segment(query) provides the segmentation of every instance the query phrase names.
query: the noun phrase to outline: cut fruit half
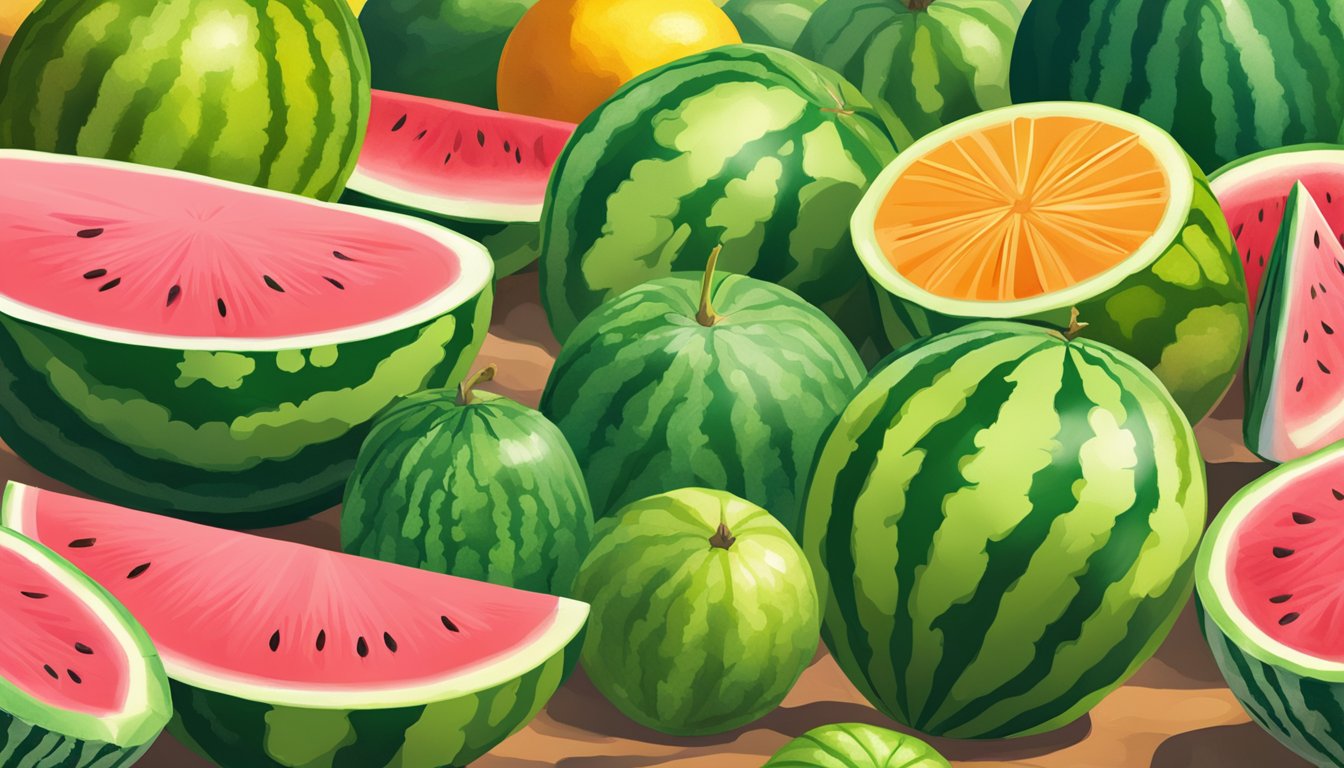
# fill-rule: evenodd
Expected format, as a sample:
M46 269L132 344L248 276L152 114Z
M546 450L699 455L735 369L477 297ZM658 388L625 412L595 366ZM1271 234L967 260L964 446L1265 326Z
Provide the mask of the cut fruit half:
M1271 461L1282 462L1305 455L1344 437L1344 248L1307 186L1299 181L1288 196L1281 228L1267 264L1256 313L1260 321L1255 327L1247 360L1245 437L1247 446L1256 454Z
M891 295L886 317L888 334L895 345L982 318L1035 320L1067 327L1073 308L1088 327L1082 334L1114 345L1154 368L1192 421L1210 411L1230 383L1245 344L1247 310L1244 286L1227 226L1202 174L1168 133L1138 117L1105 107L1079 103L1034 103L985 112L934 131L901 153L874 182L853 216L852 229L859 254L875 281Z

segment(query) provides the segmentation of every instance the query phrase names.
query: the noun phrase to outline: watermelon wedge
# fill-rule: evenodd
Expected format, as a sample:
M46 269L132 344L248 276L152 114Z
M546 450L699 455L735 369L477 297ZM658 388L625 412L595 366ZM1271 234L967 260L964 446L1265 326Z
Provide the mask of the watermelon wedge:
M1281 225L1289 192L1299 181L1304 184L1322 213L1334 238L1344 243L1344 146L1312 144L1265 151L1231 163L1210 176L1210 184L1229 222L1245 272L1253 323L1262 277Z
M15 150L0 150L0 436L35 468L93 496L142 509L238 527L277 525L337 504L371 418L399 396L460 382L485 337L492 301L491 260L479 243L413 217L326 203L189 174L108 161Z
M416 768L466 765L530 720L559 686L580 650L575 642L589 614L586 604L290 543L213 528L12 483L4 491L2 523L53 548L110 590L138 617L158 647L170 679L176 713L170 731L224 768L266 768L304 765Z
M133 764L165 727L171 712L167 679L154 647L140 625L100 586L52 551L10 530L0 529L0 621L4 629L0 667L0 766L34 768L120 768Z
M1277 462L1298 458L1344 437L1344 303L1344 247L1306 185L1299 181L1288 195L1282 226L1268 260L1257 307L1258 318L1246 363L1246 412L1244 434L1247 446L1260 457Z
M495 260L497 278L512 273L537 258L541 211L552 167L576 126L568 123L502 112L470 105L374 89L368 130L356 169L348 183L343 202L422 216L484 242Z

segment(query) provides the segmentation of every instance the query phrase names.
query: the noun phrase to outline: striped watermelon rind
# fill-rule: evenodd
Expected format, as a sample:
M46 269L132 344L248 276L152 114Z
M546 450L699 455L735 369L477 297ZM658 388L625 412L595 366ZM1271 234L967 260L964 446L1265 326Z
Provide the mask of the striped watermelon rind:
M959 738L1003 738L1052 730L1084 714L1155 652L1189 598L1207 501L1203 463L1189 424L1151 372L1134 359L1107 346L1024 324L986 321L914 343L870 374L824 440L810 482L800 535L826 606L822 636L841 669L874 706L896 720L926 733Z
M336 200L355 165L370 109L369 62L362 35L345 0L218 0L170 5L154 0L112 0L101 3L44 3L21 25L0 63L0 146L106 158L177 169L327 200Z
M865 723L839 723L813 728L791 741L772 756L762 768L950 768L950 764L930 745L911 735Z
M772 46L788 50L793 47L809 19L825 0L715 0L737 29L744 43Z
M901 154L876 180L852 216L857 253L878 285L886 289L882 307L885 327L893 347L981 319L1026 319L1066 328L1076 308L1084 337L1107 344L1135 357L1154 370L1193 424L1207 415L1225 394L1242 362L1249 325L1245 279L1228 225L1203 173L1168 134L1143 119L1104 106L1069 103L1037 103L1003 108L967 118L926 136ZM923 153L964 133L1020 117L1045 117L1071 115L1111 123L1139 135L1169 173L1171 205L1160 227L1140 249L1118 266L1066 289L1030 299L1000 302L954 300L931 294L898 274L874 236L874 220L889 186Z

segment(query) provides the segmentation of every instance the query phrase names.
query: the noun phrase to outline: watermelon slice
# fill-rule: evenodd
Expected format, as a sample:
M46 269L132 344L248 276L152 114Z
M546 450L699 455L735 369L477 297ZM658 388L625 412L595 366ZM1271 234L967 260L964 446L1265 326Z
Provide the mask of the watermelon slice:
M0 236L5 258L0 267L0 437L37 469L94 496L144 509L240 527L273 526L336 504L371 418L394 400L425 388L449 385L463 378L486 333L491 305L491 260L480 244L416 218L326 203L173 171L52 154L0 149Z
M1317 766L1344 766L1344 613L1338 609L1344 597L1344 475L1343 442L1276 468L1235 495L1210 525L1197 558L1197 593L1205 637L1227 682L1250 716L1281 742Z
M1307 187L1299 181L1287 197L1283 223L1267 263L1257 309L1259 321L1255 327L1246 364L1246 414L1244 432L1247 446L1261 457L1277 463L1302 456L1344 437L1344 300L1344 247Z
M0 766L44 768L116 768L132 765L152 743L169 720L171 709L164 668L144 630L113 597L75 567L45 547L12 531L0 528L0 621L3 625L0 659Z
M552 167L576 125L429 98L373 90L368 130L358 163L341 201L421 216L481 240L495 257L497 278L527 266L537 255L541 211Z
M190 523L11 483L3 497L3 524L52 547L105 586L136 614L158 647L170 678L176 712L171 732L221 765L254 768L305 765L417 768L466 765L531 719L558 687L573 662L589 608L583 603Z
M1210 183L1231 227L1245 272L1253 323L1262 278L1283 219L1288 194L1299 181L1304 183L1324 216L1334 239L1344 242L1344 147L1315 144L1275 149L1255 154L1224 167L1211 177Z

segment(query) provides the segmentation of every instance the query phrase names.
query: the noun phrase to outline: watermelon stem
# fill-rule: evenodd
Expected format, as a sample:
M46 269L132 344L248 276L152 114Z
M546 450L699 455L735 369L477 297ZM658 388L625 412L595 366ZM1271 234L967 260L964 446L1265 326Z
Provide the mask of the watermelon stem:
M711 327L717 324L720 318L713 309L711 302L711 292L714 274L717 266L717 262L722 248L721 244L713 249L709 256L702 281L700 305L696 317L697 321L703 326Z
M1077 337L1089 324L1085 322L1079 322L1079 310L1075 307L1071 309L1069 325L1067 329L1063 334L1066 341L1071 341Z
M911 11L918 12L923 11L933 4L934 0L907 0L907 8Z
M473 389L479 385L493 380L497 372L497 365L491 364L479 370L459 384L458 391L457 404L463 406L472 404L475 400Z
M712 548L720 548L728 551L735 542L737 538L732 535L725 522L720 522L714 535L710 537L709 542Z

